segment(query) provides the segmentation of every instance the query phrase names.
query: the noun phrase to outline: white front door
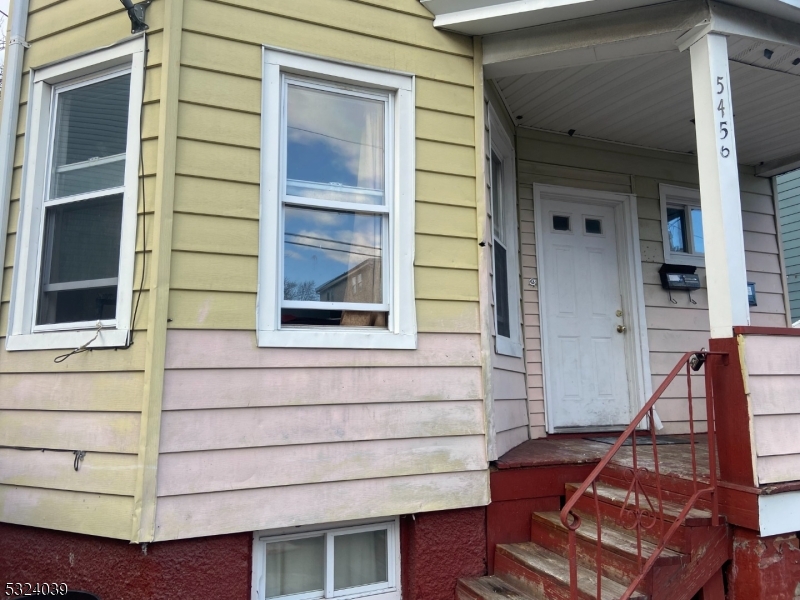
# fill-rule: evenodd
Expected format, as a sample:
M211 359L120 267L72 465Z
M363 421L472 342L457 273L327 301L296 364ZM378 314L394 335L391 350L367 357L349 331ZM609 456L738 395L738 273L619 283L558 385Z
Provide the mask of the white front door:
M625 317L622 307L626 305L621 282L614 208L606 205L542 197L539 217L542 221L538 230L541 236L537 243L542 311L543 359L546 364L545 392L547 397L549 430L564 431L583 428L599 430L625 428L630 422L632 401L626 365Z

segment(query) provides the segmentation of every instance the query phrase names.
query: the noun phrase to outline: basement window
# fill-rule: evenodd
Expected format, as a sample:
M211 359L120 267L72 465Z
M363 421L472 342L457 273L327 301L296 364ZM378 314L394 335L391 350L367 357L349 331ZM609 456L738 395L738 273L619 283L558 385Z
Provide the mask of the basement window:
M33 71L29 130L26 135L25 166L21 195L22 204L7 345L8 350L77 348L91 340L91 347L118 347L127 345L130 326L135 249L140 141L139 129L144 59L143 39L136 39Z
M662 234L665 262L672 264L684 264L698 266L704 266L704 239L699 190L661 184L660 191Z
M253 556L254 600L314 600L328 598L350 599L366 597L372 600L399 600L399 541L397 533L397 519L390 521L344 528L310 531L285 535L256 535Z

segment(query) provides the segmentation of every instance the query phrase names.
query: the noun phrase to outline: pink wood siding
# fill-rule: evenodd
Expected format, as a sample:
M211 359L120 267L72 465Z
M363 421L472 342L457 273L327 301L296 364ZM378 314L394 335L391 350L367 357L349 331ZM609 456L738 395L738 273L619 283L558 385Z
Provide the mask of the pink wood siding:
M477 334L419 334L417 351L256 348L253 331L170 330L168 337L158 479L157 539L170 539L234 531L252 530L480 505L488 502L487 466L479 339Z
M745 364L753 424L757 476L760 484L794 481L800 480L800 392L800 337L745 335L743 339L745 355Z
M518 129L517 146L523 283L536 275L536 244L534 239L532 185L536 183L635 194L637 201L645 305L653 389L659 385L683 352L708 346L709 332L706 289L701 289L692 295L698 304L691 305L686 294L676 294L677 305L670 303L667 293L661 288L658 269L664 261L660 217L659 183L698 188L697 167L693 157L574 138L530 130ZM752 325L786 327L786 321L772 190L769 180L755 177L743 167L740 182L741 188L748 280L756 282L759 306L751 308ZM533 436L544 435L544 412L538 295L530 286L523 285L528 400ZM688 409L683 384L670 386L656 408L665 426L663 433L688 432ZM699 377L694 388L696 425L700 431L705 427L705 406L703 381ZM699 267L701 281L705 281L705 270Z

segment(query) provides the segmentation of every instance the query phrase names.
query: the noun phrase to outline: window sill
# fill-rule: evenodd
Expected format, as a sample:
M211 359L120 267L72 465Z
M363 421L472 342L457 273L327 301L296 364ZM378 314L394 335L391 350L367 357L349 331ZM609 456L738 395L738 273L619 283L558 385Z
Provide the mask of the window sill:
M704 255L696 255L672 253L665 255L665 262L669 264L686 265L700 267L705 267L705 260Z
M329 328L298 328L273 331L267 330L258 330L257 335L258 347L281 347L347 349L399 349L414 350L417 346L417 338L416 333L406 333L396 334L385 330L369 331L341 328L337 328L333 331Z
M515 342L510 339L498 335L495 339L495 350L496 354L519 358L523 358L523 346L519 343Z
M6 339L6 351L43 350L68 350L77 348L85 344L95 336L96 330L93 328L84 330L40 332L35 333L8 335ZM93 348L115 348L127 346L129 330L125 329L102 329L98 336L88 347Z

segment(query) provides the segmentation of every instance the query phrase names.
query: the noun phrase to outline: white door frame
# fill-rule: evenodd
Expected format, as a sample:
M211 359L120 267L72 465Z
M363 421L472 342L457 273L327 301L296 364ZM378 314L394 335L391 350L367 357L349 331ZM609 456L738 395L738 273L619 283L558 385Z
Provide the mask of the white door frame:
M629 385L630 409L631 420L652 395L652 385L642 277L638 219L636 195L539 184L533 184L535 237L541 338L546 427L548 433L556 433L549 417L551 410L548 383L555 361L548 360L547 335L547 299L544 293L549 283L543 275L542 254L548 250L539 245L543 239L542 198L606 206L613 208L615 217L618 264L624 319L628 332L625 336L626 371Z

